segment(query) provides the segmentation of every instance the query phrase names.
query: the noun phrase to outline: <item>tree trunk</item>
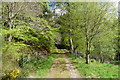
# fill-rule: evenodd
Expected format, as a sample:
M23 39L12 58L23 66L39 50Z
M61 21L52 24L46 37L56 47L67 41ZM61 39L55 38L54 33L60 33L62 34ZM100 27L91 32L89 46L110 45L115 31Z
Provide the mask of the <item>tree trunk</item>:
M14 3L11 3L8 8L9 11L8 14L9 23L8 21L9 29L10 30L11 30L13 25L13 21L12 18L13 16L12 9L14 5ZM12 39L12 35L10 33L9 36L8 40L10 43Z
M100 56L101 60L100 58L101 61L99 62L104 63L104 59L102 55L100 53L101 58Z
M8 40L10 43L12 39L12 35L10 33L9 36Z
M86 64L89 64L90 60L89 62L89 55L91 54L86 54Z
M86 64L89 64L90 60L89 62L90 50L89 42L86 42Z
M9 24L9 30L13 29L12 28L12 20L10 20L8 24ZM12 36L13 35L9 34L8 41L11 42L12 38Z
M74 53L74 49L73 42L72 38L70 38L70 42L71 48L71 53Z
M10 20L9 25L9 30L13 29L12 28L12 20ZM12 39L12 35L10 34L9 34L8 40L10 43Z

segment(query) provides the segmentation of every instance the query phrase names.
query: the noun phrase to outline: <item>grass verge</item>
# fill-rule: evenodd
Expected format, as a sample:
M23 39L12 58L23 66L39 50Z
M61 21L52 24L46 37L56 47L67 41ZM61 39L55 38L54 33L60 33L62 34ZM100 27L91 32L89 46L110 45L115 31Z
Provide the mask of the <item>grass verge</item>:
M85 59L76 58L76 60L74 56L75 55L70 54L68 55L70 59L73 64L77 69L80 73L80 76L86 78L118 78L118 70L119 66L118 65L108 64L103 64L96 61L94 62L89 63L91 64L86 64L85 61Z
M42 61L39 61L36 65L36 73L33 73L32 76L36 76L40 78L41 78L47 75L47 74L49 70L52 66L53 62L54 59L56 54L51 54L51 56L49 56L46 60ZM31 74L30 73L30 75L31 75Z

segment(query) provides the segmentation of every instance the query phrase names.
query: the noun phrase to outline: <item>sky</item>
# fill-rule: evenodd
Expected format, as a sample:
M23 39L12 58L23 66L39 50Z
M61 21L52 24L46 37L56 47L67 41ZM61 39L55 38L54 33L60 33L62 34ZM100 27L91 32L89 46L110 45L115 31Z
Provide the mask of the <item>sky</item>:
M118 7L118 3L120 0L111 0L109 1L115 2L115 7L119 8Z
M115 3L113 4L117 11L118 11L118 3L120 0L100 0L103 2L109 2L107 1L111 2ZM59 13L60 15L61 11L60 9L56 9L55 11L58 15ZM51 11L56 7L54 6L53 6L48 9ZM48 4L50 5L55 4L52 2L50 3Z

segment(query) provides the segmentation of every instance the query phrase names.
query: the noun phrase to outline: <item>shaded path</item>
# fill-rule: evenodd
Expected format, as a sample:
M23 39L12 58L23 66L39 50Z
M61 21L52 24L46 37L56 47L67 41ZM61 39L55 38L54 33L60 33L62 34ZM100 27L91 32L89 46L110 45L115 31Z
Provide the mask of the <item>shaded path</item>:
M45 77L48 78L80 78L79 74L77 70L75 68L70 62L68 58L65 54L57 54L55 59L54 62L53 66L52 67L48 73L49 74Z

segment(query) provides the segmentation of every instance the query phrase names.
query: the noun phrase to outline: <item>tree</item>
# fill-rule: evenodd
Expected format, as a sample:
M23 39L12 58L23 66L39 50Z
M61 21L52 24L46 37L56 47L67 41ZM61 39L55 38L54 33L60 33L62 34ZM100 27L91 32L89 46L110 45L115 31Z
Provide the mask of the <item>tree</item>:
M114 12L114 9L111 3L110 4L108 3L100 3L95 2L91 3L67 3L69 4L66 10L67 10L67 13L66 14L61 16L61 22L60 20L63 29L61 30L64 34L62 35L68 35L64 37L64 38L68 38L66 37L69 36L70 43L74 43L72 44L71 45L71 50L73 50L73 45L76 45L76 47L79 45L77 45L81 39L85 40L83 42L85 46L86 61L87 65L89 62L89 58L91 50L92 42L95 38L96 40L96 36L102 34L100 33L104 33L104 31L108 28L110 21L111 17L112 19L112 14L111 16L110 12ZM80 37L76 43L76 41L78 37L79 34Z
M101 3L85 3L84 2L83 7L85 6L87 7L83 10L84 16L83 14L84 18L83 21L85 22L83 26L84 26L85 37L86 49L86 61L87 65L89 62L89 58L91 46L91 43L95 36L101 33L102 30L104 30L104 26L106 26L106 21L108 21L107 18L108 20L108 16L107 16L109 11L112 10L110 8L110 4L106 3L105 4ZM94 6L93 7L93 8L90 7Z

